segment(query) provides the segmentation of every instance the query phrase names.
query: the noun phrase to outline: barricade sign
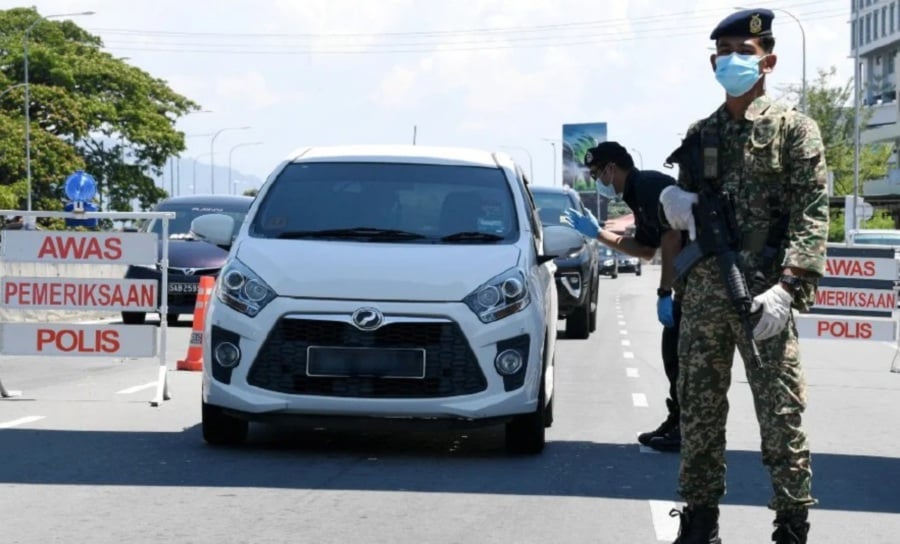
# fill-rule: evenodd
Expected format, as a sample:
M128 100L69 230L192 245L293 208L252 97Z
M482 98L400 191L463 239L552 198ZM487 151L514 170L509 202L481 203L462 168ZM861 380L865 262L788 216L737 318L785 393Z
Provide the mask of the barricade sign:
M152 233L132 232L95 232L4 230L0 244L0 261L9 262L90 264L95 265L157 265L161 271L161 281L151 280L52 277L3 277L0 281L0 303L9 309L52 310L96 310L104 312L135 311L159 311L161 326L147 325L48 323L0 323L0 355L71 357L160 357L156 393L150 404L156 406L169 398L166 356L168 297L159 295L168 292L168 222L176 216L173 212L49 212L0 210L0 214L22 216L26 218L51 217L64 218L68 224L104 219L119 220L159 219L162 227L161 239ZM0 382L0 397L14 396ZM82 176L75 180L83 184Z
M894 248L886 246L848 246L844 244L827 244L826 269L824 277L820 279L814 304L809 313L797 316L798 335L802 338L867 341L896 342L899 337L896 318L898 267Z

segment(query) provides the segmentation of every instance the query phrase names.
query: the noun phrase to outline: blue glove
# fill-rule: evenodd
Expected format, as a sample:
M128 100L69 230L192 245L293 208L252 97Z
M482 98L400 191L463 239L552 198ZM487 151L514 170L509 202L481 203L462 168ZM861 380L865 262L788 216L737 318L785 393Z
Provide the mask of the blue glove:
M598 235L600 228L596 220L593 216L589 215L585 216L574 209L570 208L566 210L566 220L567 224L585 236L591 239L596 239Z
M673 302L671 294L664 296L658 297L657 304L657 313L659 322L665 327L674 327Z

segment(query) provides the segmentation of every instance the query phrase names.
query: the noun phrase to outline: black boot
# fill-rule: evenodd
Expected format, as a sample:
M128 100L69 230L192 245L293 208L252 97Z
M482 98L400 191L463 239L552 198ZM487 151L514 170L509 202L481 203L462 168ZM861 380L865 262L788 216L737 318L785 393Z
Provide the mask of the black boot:
M677 425L664 435L652 438L647 446L658 451L667 452L676 452L680 451L681 443L681 439L680 426Z
M671 517L680 516L680 523L678 536L672 544L723 544L718 535L718 523L719 511L718 507L711 507L687 506L681 511L673 509L670 513Z
M775 530L772 536L772 541L778 544L806 544L810 525L807 520L808 514L808 510L804 510L785 512L778 512L774 522Z
M667 398L666 402L669 409L669 413L665 421L660 424L658 428L653 431L642 433L638 436L638 442L645 446L652 447L651 442L657 438L662 438L671 433L673 429L679 428L679 418L675 403L671 400ZM678 443L680 448L680 431L678 437Z

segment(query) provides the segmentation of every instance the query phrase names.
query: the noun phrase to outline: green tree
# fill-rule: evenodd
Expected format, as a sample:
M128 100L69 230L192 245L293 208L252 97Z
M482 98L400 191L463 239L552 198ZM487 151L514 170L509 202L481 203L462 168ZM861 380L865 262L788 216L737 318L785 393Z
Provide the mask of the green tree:
M259 190L255 188L251 188L243 191L243 196L249 196L253 197L257 196Z
M32 188L34 209L62 209L62 185L67 175L81 167L95 177L104 201L112 210L131 211L136 199L141 209L148 209L167 194L155 185L152 176L161 174L167 158L185 149L183 134L174 128L178 117L199 108L197 104L171 90L165 82L105 52L101 40L69 21L43 20L35 9L16 8L0 12L0 91L24 79L24 31L33 24L29 39L30 114L32 125ZM0 149L7 151L0 158L0 198L16 198L20 207L24 207L25 183L23 89L17 88L0 98L0 118L23 129L0 132Z

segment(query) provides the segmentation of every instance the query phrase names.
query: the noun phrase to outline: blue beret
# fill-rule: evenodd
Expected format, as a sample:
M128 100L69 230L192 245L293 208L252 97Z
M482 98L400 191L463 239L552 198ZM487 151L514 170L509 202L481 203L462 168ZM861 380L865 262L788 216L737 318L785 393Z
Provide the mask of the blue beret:
M722 20L712 32L710 36L711 41L723 36L748 37L773 36L771 27L774 16L773 11L766 9L750 9L735 12Z

